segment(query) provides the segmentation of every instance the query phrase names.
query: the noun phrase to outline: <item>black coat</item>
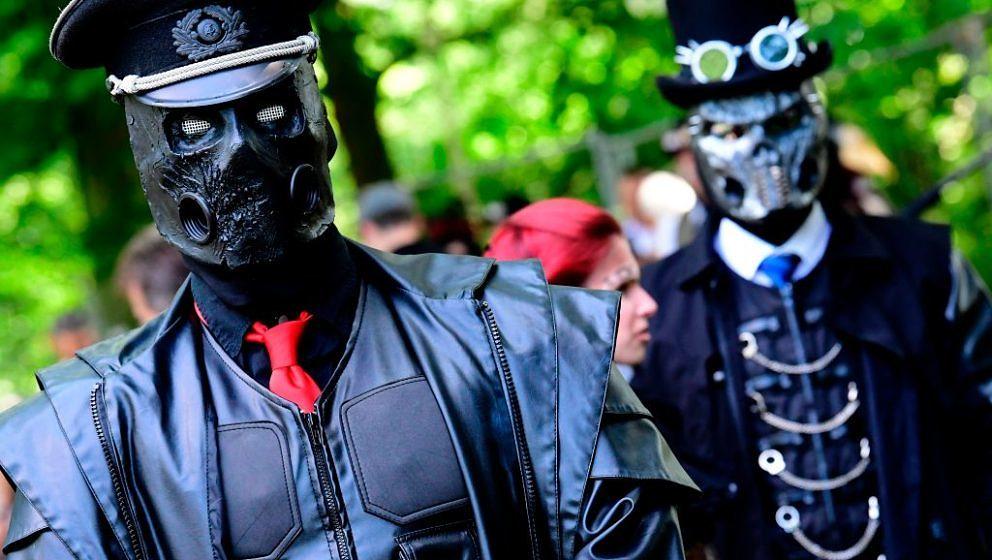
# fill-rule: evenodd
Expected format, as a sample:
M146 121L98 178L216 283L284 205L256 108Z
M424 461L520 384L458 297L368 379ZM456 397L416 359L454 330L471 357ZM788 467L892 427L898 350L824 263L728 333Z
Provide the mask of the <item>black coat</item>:
M177 559L234 558L486 558L682 558L681 542L671 503L692 483L670 453L627 384L610 370L617 301L615 295L547 286L536 263L497 264L490 260L439 256L397 257L355 249L362 287L355 324L339 369L311 416L261 387L234 363L195 318L188 289L184 287L170 311L146 328L79 353L79 357L38 374L44 392L0 418L0 464L18 491L6 550L12 560L132 558Z
M986 545L992 523L992 308L983 285L963 261L952 252L946 227L887 219L832 216L833 233L824 261L830 289L826 320L842 341L856 342L864 376L863 397L879 480L884 546L889 560L945 558L989 558ZM645 271L643 284L661 306L652 324L652 340L647 359L631 384L654 415L658 425L704 494L683 518L687 539L714 547L722 559L770 558L766 536L779 529L758 501L753 443L744 414L749 414L731 316L730 271L714 252L712 227L687 248Z

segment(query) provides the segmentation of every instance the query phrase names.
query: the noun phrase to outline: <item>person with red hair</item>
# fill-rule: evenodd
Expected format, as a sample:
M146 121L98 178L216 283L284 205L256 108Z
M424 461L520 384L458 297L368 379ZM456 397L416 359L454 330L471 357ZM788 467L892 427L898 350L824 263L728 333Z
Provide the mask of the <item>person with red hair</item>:
M616 290L622 292L614 359L619 366L633 366L643 361L650 338L648 322L658 309L656 302L640 285L640 268L618 222L609 213L596 206L576 199L556 198L532 204L513 214L498 227L486 252L486 256L500 260L538 259L542 264L549 283L595 289Z

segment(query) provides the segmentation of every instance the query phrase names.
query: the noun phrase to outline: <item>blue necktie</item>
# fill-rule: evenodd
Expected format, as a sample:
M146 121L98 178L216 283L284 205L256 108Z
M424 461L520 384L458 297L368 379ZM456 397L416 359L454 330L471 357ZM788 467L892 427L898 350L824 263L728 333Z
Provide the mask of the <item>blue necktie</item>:
M779 255L774 255L765 259L758 268L758 272L764 274L772 283L775 287L780 289L787 285L792 283L796 271L801 261L800 257L794 254L781 254Z

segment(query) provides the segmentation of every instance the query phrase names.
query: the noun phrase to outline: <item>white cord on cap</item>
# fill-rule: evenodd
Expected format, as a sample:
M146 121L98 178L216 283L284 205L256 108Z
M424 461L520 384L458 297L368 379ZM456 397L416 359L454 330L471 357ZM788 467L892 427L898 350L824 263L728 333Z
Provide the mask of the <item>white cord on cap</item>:
M319 47L319 38L312 32L293 40L241 51L206 60L164 72L147 76L128 75L122 78L112 75L107 78L107 87L113 97L118 98L124 95L134 95L217 72L265 61L315 54Z

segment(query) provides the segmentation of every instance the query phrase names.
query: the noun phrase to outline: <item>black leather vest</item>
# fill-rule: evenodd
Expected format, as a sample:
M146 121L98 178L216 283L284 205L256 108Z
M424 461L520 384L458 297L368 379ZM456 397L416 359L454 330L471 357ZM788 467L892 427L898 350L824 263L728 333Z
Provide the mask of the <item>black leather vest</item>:
M874 560L880 553L881 537L877 521L870 518L870 501L877 500L878 488L861 394L863 387L859 342L849 339L842 342L825 321L829 292L823 268L782 291L764 287L732 275L737 327L729 347L740 347L739 366L728 370L742 372L746 402L742 404L754 444L751 455L770 538L779 557L791 560L806 560L826 551L859 552L856 557ZM798 531L823 550L808 551L794 539Z
M363 284L355 322L344 356L314 415L301 415L294 406L267 391L237 367L195 318L188 289L181 291L171 311L144 329L82 352L80 357L38 375L45 392L0 418L0 463L24 499L15 514L19 539L8 544L14 549L45 545L44 535L53 534L76 558L362 558L571 558L580 528L580 511L588 481L632 477L680 486L692 485L652 426L646 411L610 367L617 302L615 295L546 286L535 264L496 265L490 260L437 256L397 257L359 250Z

